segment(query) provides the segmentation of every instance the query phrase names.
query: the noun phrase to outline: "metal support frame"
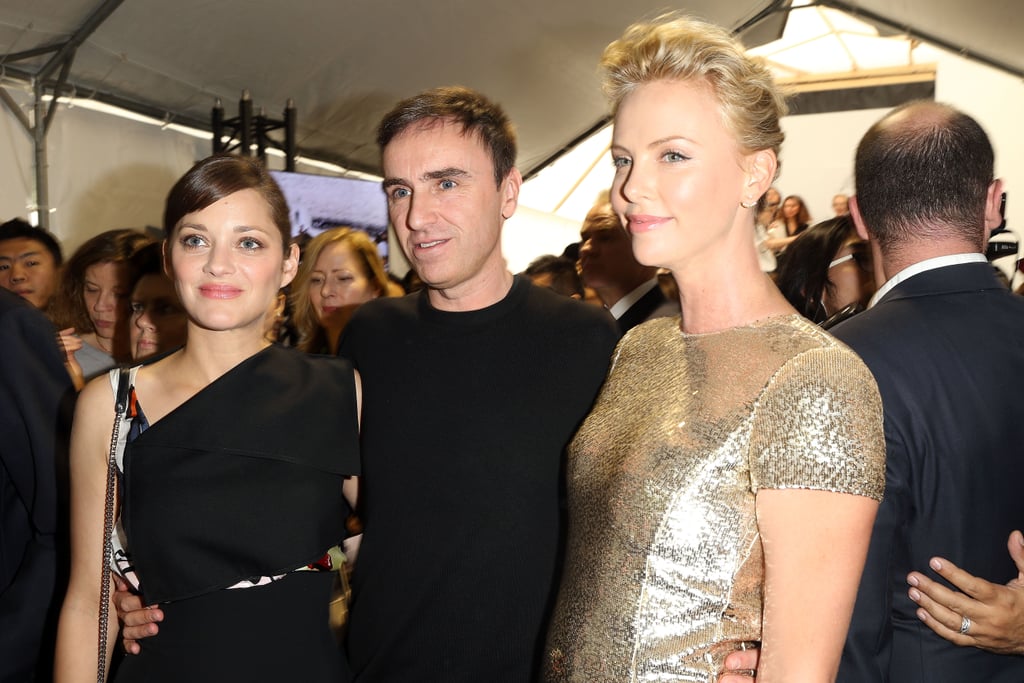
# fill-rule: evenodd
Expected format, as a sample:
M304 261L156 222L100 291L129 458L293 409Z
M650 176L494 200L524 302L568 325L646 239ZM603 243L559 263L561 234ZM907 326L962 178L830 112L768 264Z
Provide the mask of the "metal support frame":
M31 123L6 89L0 86L0 99L15 116L33 140L34 152L36 206L39 226L49 230L49 215L48 166L46 138L57 109L57 97L66 87L72 64L78 47L122 4L124 0L105 0L67 40L55 44L0 56L0 64L7 70L6 64L44 55L52 55L36 72L17 70L16 74L31 82L33 97L33 119ZM48 107L44 101L48 91L53 95ZM55 82L51 77L59 66L60 72Z
M223 106L218 98L211 112L212 147L213 153L228 152L236 152L244 156L251 156L254 143L257 157L266 165L266 149L270 147L283 151L286 159L285 167L287 171L294 172L297 153L296 142L296 111L293 99L288 99L282 120L274 120L266 115L265 110L261 107L258 114L253 115L253 104L249 91L244 90L239 103L239 116L225 120ZM284 129L284 141L280 142L271 137L269 133ZM228 142L223 141L225 136L229 138Z

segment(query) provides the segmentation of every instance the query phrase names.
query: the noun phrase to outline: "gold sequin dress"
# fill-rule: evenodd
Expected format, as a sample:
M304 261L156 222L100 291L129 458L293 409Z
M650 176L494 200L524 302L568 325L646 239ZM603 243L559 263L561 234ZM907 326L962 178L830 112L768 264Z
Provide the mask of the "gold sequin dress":
M755 515L755 494L759 488L806 488L858 494L880 500L884 487L884 447L880 399L872 375L852 351L798 315L774 317L717 333L692 335L679 331L679 317L656 319L635 328L619 343L602 393L571 445L568 459L569 533L565 574L548 637L545 680L584 682L716 681L726 655L761 636L763 553Z

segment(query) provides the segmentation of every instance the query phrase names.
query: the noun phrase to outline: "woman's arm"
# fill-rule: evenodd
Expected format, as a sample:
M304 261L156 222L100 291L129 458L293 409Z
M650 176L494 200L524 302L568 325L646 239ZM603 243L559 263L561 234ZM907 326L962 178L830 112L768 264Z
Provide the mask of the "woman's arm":
M89 383L79 396L72 429L70 461L71 491L71 570L68 589L61 609L57 640L55 679L58 683L95 682L99 620L101 570L103 563L103 533L107 462L109 455L110 433L114 418L113 397L108 379L105 375ZM119 630L116 613L111 607L108 624L107 663Z
M758 683L804 683L833 681L836 675L867 551L878 503L870 497L805 489L760 489L756 497L756 512L764 549L765 579L763 638L757 678Z
M770 224L766 231L766 237L763 242L763 246L775 252L779 252L796 239L796 235L790 237L787 223L781 219L775 221Z
M82 370L74 354L78 350L82 348L83 343L79 337L75 336L73 327L58 331L58 341L65 355L65 366L71 378L75 389L80 391L85 387L85 382Z
M799 236L788 236L790 237L775 238L771 238L764 240L763 245L774 252L778 252L782 250L795 240Z

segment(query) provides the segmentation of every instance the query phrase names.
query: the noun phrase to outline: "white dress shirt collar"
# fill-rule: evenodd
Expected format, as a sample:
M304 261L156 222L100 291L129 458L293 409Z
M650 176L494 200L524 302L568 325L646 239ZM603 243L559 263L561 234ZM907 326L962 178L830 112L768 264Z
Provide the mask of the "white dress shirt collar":
M630 307L655 287L658 283L656 277L642 284L623 297L608 309L612 316L617 320L628 311Z
M979 262L988 262L982 253L971 252L958 254L946 255L925 260L911 265L900 271L887 281L878 289L869 302L868 308L872 307L897 285L921 273L948 266Z

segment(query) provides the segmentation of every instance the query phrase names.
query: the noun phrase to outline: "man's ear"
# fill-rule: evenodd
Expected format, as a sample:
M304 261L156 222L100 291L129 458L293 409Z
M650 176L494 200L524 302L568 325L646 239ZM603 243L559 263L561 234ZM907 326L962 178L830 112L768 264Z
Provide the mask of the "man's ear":
M521 174L517 168L513 167L499 188L502 195L502 199L501 214L504 219L509 219L514 213L518 204L518 196L523 180Z
M872 239L860 211L856 195L850 197L848 203L851 220L853 221L857 234L864 240L868 242L873 256L874 268L874 275L876 287L880 287L888 280L888 275L885 270L885 262L881 250L877 241Z
M989 185L986 197L984 229L984 236L986 245L992 231L999 227L1003 219L1000 213L1000 208L1003 191L1003 183L1001 179L995 179Z
M854 224L857 234L866 241L870 241L870 237L859 208L859 204L856 195L849 197L848 204L851 218Z

